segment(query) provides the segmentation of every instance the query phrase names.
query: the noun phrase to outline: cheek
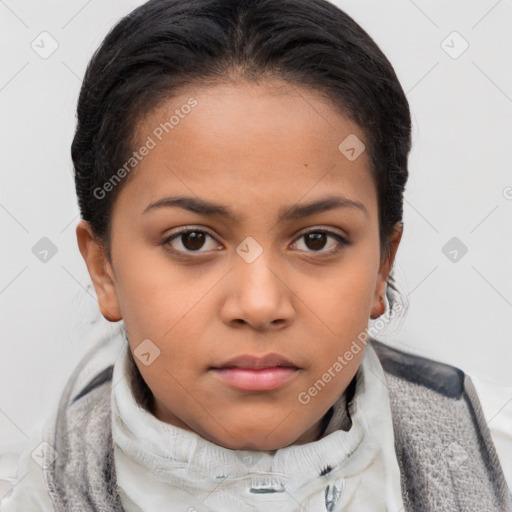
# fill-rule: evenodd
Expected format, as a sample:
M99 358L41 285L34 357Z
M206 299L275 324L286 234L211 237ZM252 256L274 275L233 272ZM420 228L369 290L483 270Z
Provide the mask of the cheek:
M134 249L118 257L116 265L116 291L122 315L128 331L139 336L160 338L179 318L184 315L188 304L193 297L187 298L192 294L193 286L187 286L182 277L162 254L163 249L154 248L143 250Z
M315 331L321 334L322 342L315 345L315 352L314 359L316 363L312 369L315 375L325 372L336 360L336 358L350 348L354 340L361 339L360 335L365 333L368 326L375 284L375 275L371 265L365 263L365 259L354 256L339 271L330 273L328 278L324 279L320 282L312 280L305 289L309 290L306 302L310 310L316 318L315 323L318 327ZM354 355L348 366L358 365L357 355Z
M154 249L134 252L119 259L117 292L121 311L131 343L135 344L147 338L154 340L162 349L169 348L172 339L172 353L186 353L191 344L186 342L190 339L198 339L204 330L205 318L211 313L213 292L219 283L219 272L204 272L195 267L180 266L165 256L164 249Z
M310 279L304 289L308 291L306 298L308 304L314 304L315 311L328 325L335 333L340 334L347 331L351 326L366 325L368 321L376 282L376 272L371 265L365 262L364 258L355 254L350 259L346 261L336 270L332 270L320 280Z

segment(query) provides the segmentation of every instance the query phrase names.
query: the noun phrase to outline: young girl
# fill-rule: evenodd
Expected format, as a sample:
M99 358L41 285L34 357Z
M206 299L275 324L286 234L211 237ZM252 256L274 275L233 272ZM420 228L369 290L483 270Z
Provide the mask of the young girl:
M78 104L78 123L72 150L81 220L76 229L78 244L96 290L99 308L107 321L122 322L123 347L114 362L104 355L104 339L79 365L62 396L60 408L39 449L21 461L25 476L2 505L2 511L145 511L511 511L507 487L471 380L459 369L390 348L368 334L368 320L397 314L391 270L402 234L402 210L411 127L407 100L390 63L372 40L348 15L324 0L151 0L121 20L105 39L87 69Z

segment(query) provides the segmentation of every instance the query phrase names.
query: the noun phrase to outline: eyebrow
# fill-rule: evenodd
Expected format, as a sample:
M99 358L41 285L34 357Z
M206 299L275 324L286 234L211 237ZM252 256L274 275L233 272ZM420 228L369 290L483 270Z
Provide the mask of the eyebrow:
M359 210L369 217L367 209L361 202L350 199L342 195L330 195L315 201L304 204L298 204L280 208L278 216L279 222L299 219L323 212L338 208L349 208ZM183 196L177 196L162 198L151 203L142 211L143 215L150 211L161 208L178 207L200 215L211 216L218 216L236 223L240 222L240 218L228 207L220 204L211 202L198 198Z

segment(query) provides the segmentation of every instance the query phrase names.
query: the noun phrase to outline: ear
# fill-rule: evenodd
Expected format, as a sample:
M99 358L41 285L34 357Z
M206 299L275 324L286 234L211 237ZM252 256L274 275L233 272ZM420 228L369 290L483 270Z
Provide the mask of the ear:
M371 310L371 318L374 319L382 315L385 311L385 296L389 275L391 271L398 247L400 243L403 232L403 222L397 222L394 227L389 239L390 247L390 251L389 256L383 255L380 266Z
M81 220L76 228L76 232L79 249L87 267L98 298L98 304L102 315L110 322L115 322L122 319L116 292L114 271L106 256L104 247L96 238L93 233L89 223L87 221Z

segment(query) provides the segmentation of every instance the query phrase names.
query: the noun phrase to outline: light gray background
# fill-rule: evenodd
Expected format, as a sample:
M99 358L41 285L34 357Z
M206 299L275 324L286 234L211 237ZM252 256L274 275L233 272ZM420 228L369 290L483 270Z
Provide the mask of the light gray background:
M413 116L413 145L404 214L405 231L394 268L398 284L409 305L404 321L395 321L379 338L402 348L458 366L475 377L490 426L497 432L512 416L512 175L511 171L512 79L510 65L512 1L364 1L336 1L367 30L391 61L406 92ZM102 332L117 329L100 316L87 272L77 247L74 229L79 219L73 179L70 146L74 131L76 102L86 64L106 34L119 18L143 2L120 0L24 1L0 0L0 34L3 51L0 60L1 156L0 221L1 225L0 260L1 347L0 364L0 454L14 453L38 427L54 406L72 368ZM40 44L43 30L59 43L56 51L45 60L30 47L33 41ZM57 246L57 253L44 264L31 251L42 237L47 237ZM454 263L441 250L455 236L467 247L468 253ZM511 464L512 458L504 443L499 454ZM468 49L455 59L466 40ZM0 468L9 461L6 454L0 461Z

